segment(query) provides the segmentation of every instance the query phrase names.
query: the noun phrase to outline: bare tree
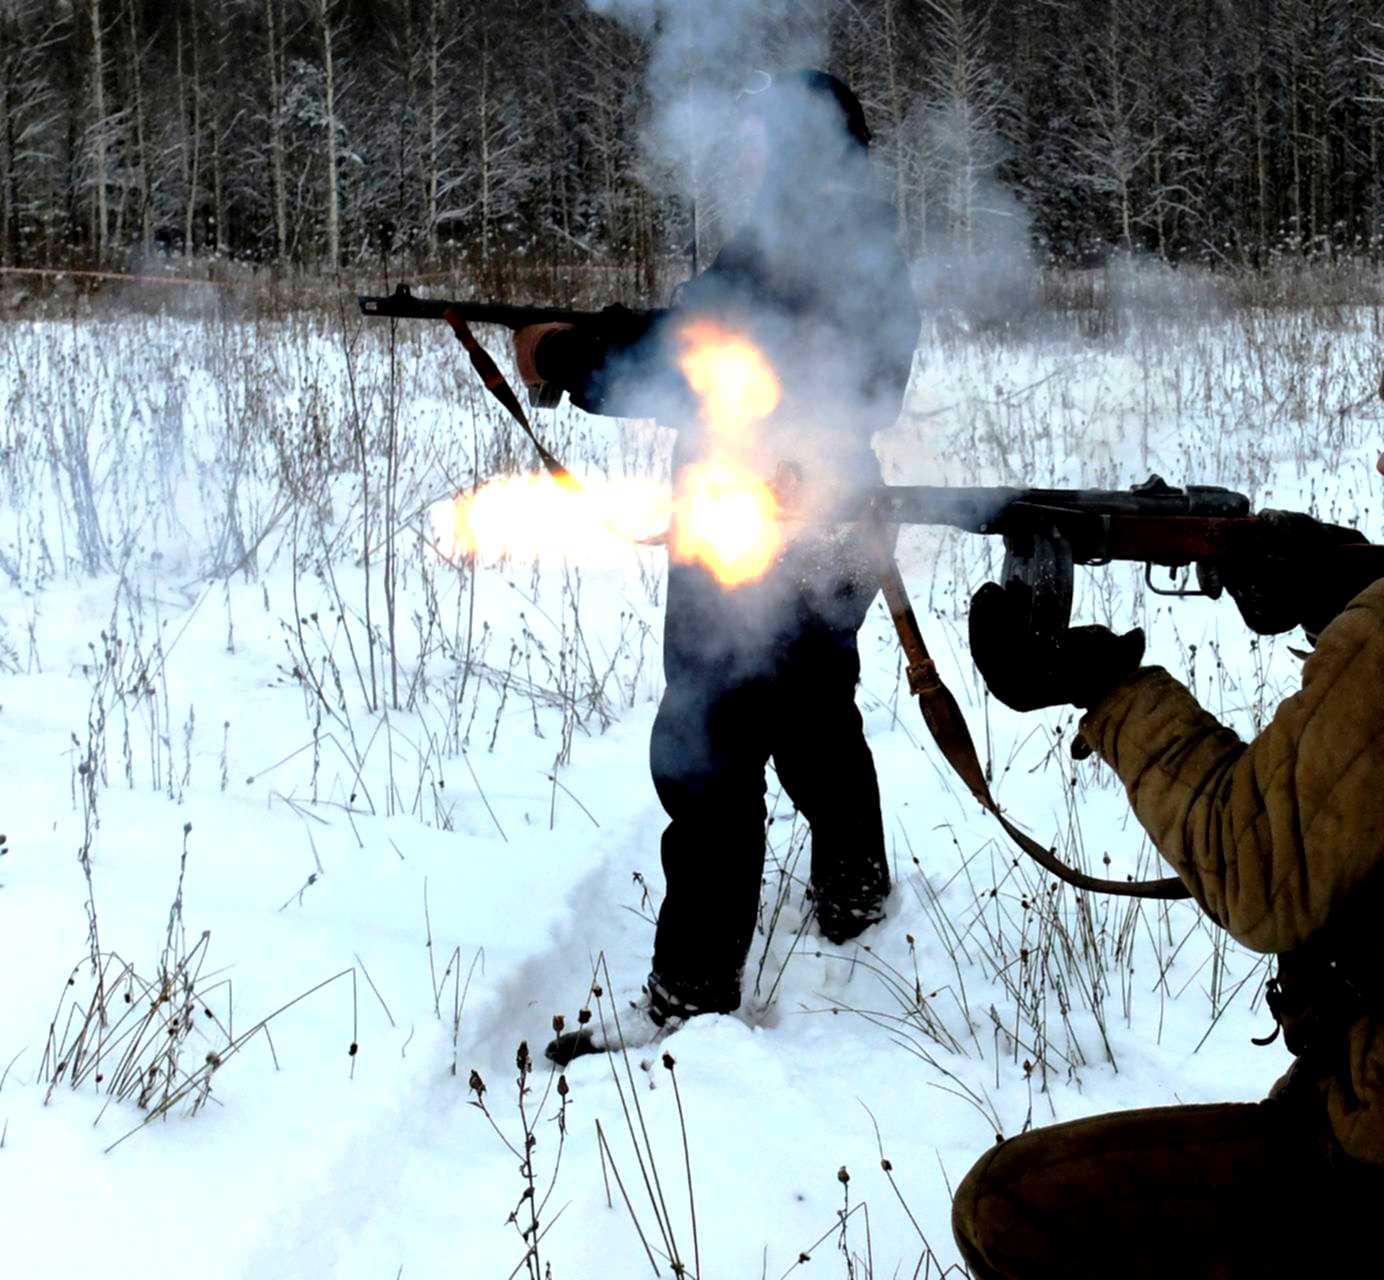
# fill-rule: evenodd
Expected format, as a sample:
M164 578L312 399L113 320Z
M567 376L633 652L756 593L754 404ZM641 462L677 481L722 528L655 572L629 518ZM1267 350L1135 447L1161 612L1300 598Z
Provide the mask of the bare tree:
M288 226L284 155L284 52L279 0L263 0L266 41L267 100L265 114L268 132L276 255L279 261L286 259L288 248Z
M207 90L205 95L212 203L211 248L219 257L228 250L228 230L226 197L225 148L227 125L227 45L228 35L225 8L219 5L211 5L205 15L206 46L203 57Z
M1272 197L1269 158L1268 114L1270 107L1268 77L1268 43L1262 16L1257 13L1251 15L1242 29L1243 39L1241 45L1244 69L1244 80L1248 90L1246 116L1251 138L1253 207L1254 211L1253 239L1257 253L1262 252L1269 244Z
M5 255L4 261L12 265L19 260L19 219L18 160L21 100L25 95L26 68L19 15L7 5L0 9L0 110L3 114L3 145L4 177L0 192L0 245Z
M883 104L888 124L888 137L892 145L892 167L894 175L894 199L899 221L899 227L905 243L911 242L909 214L908 169L902 151L907 98L902 65L904 43L899 18L900 0L883 0L881 29L883 60Z
M1360 103L1367 122L1368 139L1366 145L1370 178L1367 199L1367 242L1372 254L1377 258L1384 238L1384 176L1381 172L1381 119L1384 115L1384 19L1376 18L1368 24L1360 63L1363 75L1360 93Z
M184 27L184 12L182 0L177 0L175 28L176 32L176 60L181 142L183 205L183 252L186 257L194 252L194 221L199 192L202 132L202 107L201 58L197 21L197 0L189 0L187 7L188 27Z
M480 44L479 83L476 100L476 130L478 165L479 210L481 233L481 262L487 265L490 260L497 163L502 161L504 151L508 149L503 132L503 121L495 107L497 96L488 15L482 13L479 17Z
M1311 140L1307 130L1310 113L1307 103L1306 41L1309 37L1306 7L1302 0L1275 0L1272 6L1269 34L1271 55L1279 82L1285 120L1289 179L1286 214L1290 217L1294 235L1307 244L1312 237L1310 192Z
M968 253L974 250L977 219L981 211L981 193L990 184L1005 153L1001 129L1007 89L987 54L992 7L989 3L979 5L962 0L922 0L933 24L935 45L926 67L923 96L915 110L915 120L934 180L937 206L948 243Z
M1140 170L1156 147L1148 126L1150 111L1146 86L1133 71L1127 57L1128 16L1124 5L1110 4L1104 24L1092 33L1086 56L1087 74L1080 86L1085 99L1081 125L1071 136L1072 180L1111 200L1121 245L1128 250L1134 248L1134 230L1142 215L1136 208L1135 187Z
M104 262L107 255L108 216L109 152L108 144L110 121L107 114L105 33L102 0L87 0L90 42L88 71L92 113L88 133L92 171L90 180L94 191L91 238L97 261Z
M338 149L334 47L336 32L330 16L330 0L314 0L321 46L323 85L324 127L326 134L325 198L326 206L326 247L327 259L331 269L336 270L340 264L340 218L338 176Z
M142 0L125 0L126 36L126 54L130 91L134 146L133 150L138 196L137 218L140 244L146 252L153 246L153 198L152 194L153 164L149 152L149 134L146 110L145 71L147 47L141 33Z
M518 10L504 0L471 11L471 30L459 32L458 57L474 77L462 86L458 117L464 122L455 134L461 150L453 173L439 184L439 204L445 191L448 205L437 213L437 222L455 228L474 226L481 264L491 265L498 247L500 226L513 213L520 193L533 178L532 137L537 124L519 94L520 81L514 48L504 40L507 21L512 22Z
M425 141L420 153L423 203L428 251L431 257L436 255L438 245L437 236L438 202L443 178L441 165L444 136L442 125L442 102L440 90L440 70L443 59L449 52L453 39L450 22L444 14L441 0L429 0L427 33L424 62L424 122Z
M26 213L40 197L37 190L30 190L42 161L47 159L40 147L58 117L60 109L45 65L59 39L60 24L56 20L46 21L36 5L7 0L0 5L0 155L3 159L3 178L0 182L0 253L11 266L21 262L22 246L21 225ZM28 175L29 183L23 182L20 175Z
M889 175L903 243L912 245L920 235L927 189L921 157L924 138L924 112L914 108L914 101L922 92L927 63L920 35L931 32L934 20L932 13L923 11L926 0L837 0L831 32L830 57L834 65L849 69L852 84L866 111L874 137L872 149L883 171Z

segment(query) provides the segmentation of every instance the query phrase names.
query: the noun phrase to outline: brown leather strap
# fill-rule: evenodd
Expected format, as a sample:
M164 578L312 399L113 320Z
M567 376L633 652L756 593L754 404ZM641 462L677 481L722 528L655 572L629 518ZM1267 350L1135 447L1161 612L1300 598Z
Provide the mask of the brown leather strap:
M538 439L518 398L492 358L475 337L466 321L455 308L449 308L442 314L468 355L471 363L486 387L506 409L530 439L546 469L552 477L565 487L577 489L578 482L565 467Z
M1053 851L1039 844L1007 819L993 798L968 727L954 696L943 682L929 654L893 554L884 557L881 578L883 592L905 653L910 691L917 696L924 721L943 756L977 801L996 818L1010 839L1044 869L1077 888L1121 896L1173 900L1191 897L1187 887L1176 877L1146 881L1120 881L1090 876L1063 863Z

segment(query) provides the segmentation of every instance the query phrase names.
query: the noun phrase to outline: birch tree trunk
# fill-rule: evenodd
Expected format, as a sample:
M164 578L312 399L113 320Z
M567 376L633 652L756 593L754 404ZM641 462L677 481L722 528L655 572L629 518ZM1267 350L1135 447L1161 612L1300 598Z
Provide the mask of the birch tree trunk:
M439 169L439 134L441 115L439 88L439 65L442 49L439 9L440 0L430 0L427 66L427 127L424 166L423 201L429 257L435 259L438 247L437 229Z
M125 11L127 22L127 54L132 102L136 160L139 176L139 206L138 215L140 244L145 253L151 252L153 240L152 164L149 153L144 84L144 58L140 45L138 0L126 0Z
M481 73L478 109L478 131L480 174L480 199L482 239L482 264L488 265L490 258L491 191L492 179L490 156L489 104L490 82L490 61L488 28L485 15L481 13Z
M19 33L10 26L9 15L0 12L0 111L3 115L4 176L0 192L0 256L0 261L7 265L18 265L18 200L16 171L17 130L16 123L17 107L14 81L19 69Z
M325 178L327 256L332 272L340 266L340 225L338 181L337 126L335 107L335 86L333 52L334 33L330 22L329 0L317 0L317 12L322 49L325 126L327 133L326 174Z
M283 262L287 255L287 218L282 119L283 89L282 49L276 0L264 0L264 8L267 42L267 61L269 96L267 115L270 147L272 194L277 261Z
M191 256L194 250L194 221L200 175L201 100L200 63L196 17L197 0L192 0L189 5L191 78L190 83L184 69L184 47L181 4L177 10L178 74L180 108L183 124L183 165L185 206L184 211L184 257Z
M108 154L106 128L105 63L101 0L89 0L89 11L91 42L89 70L91 84L93 119L92 132L95 194L92 238L98 263L104 263L107 255L107 220Z
M214 4L208 11L208 20L210 27L209 49L213 60L210 75L210 90L206 95L209 107L210 155L213 213L213 232L212 249L219 256L227 252L226 211L225 202L223 152L224 132L222 111L226 52L226 31L223 7Z

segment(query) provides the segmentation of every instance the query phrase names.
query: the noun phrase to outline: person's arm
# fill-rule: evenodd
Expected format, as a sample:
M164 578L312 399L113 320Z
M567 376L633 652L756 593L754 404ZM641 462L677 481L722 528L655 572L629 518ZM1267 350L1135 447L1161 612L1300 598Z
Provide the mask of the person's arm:
M1249 744L1204 711L1186 688L1161 668L1144 668L1099 701L1081 721L1082 737L1119 773L1141 825L1205 910L1246 947L1279 954L1301 945L1325 924L1334 907L1384 864L1384 580L1365 590L1321 635L1317 649L1304 665L1302 690L1282 703L1270 724Z
M621 307L611 307L602 312L600 328L566 324L537 325L516 331L513 341L518 377L531 387L548 385L567 391L573 404L587 412L615 416L642 416L644 408L633 391L643 379L656 383L663 360L659 339L668 312L633 312Z

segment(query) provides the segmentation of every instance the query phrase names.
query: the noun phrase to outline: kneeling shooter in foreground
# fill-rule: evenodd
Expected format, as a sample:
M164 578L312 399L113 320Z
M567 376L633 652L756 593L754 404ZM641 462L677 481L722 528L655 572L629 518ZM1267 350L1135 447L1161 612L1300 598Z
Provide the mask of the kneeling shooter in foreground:
M1296 1060L1263 1103L1155 1107L1036 1129L995 1146L972 1168L954 1197L953 1227L963 1255L977 1280L1026 1280L1038 1277L1270 1277L1373 1274L1373 1210L1384 1201L1384 812L1384 579L1320 616L1297 618L1317 641L1299 692L1286 700L1260 735L1247 744L1206 712L1187 689L1162 668L1141 666L1143 634L1079 627L1039 654L1015 643L1014 603L998 585L986 584L972 601L972 647L977 665L996 696L1019 711L1067 703L1087 708L1078 739L1119 773L1140 823L1204 911L1243 945L1278 958L1268 1003ZM1247 616L1271 597L1324 599L1321 582L1276 581L1271 565L1226 581Z

